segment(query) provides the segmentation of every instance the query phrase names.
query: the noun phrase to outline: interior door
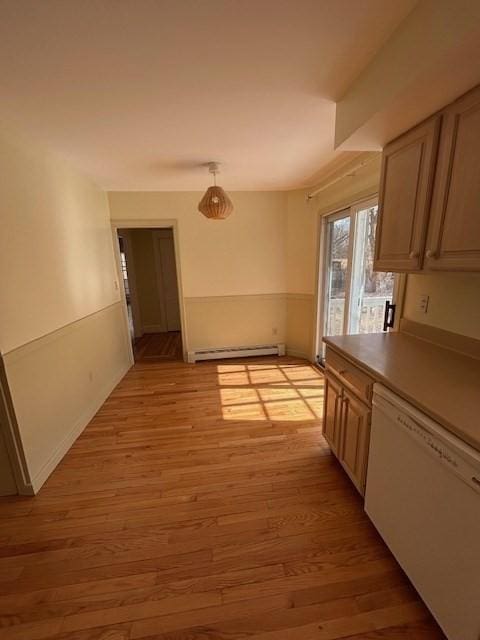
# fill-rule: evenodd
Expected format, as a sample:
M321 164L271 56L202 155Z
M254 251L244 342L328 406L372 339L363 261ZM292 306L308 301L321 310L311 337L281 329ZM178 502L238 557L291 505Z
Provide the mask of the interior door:
M157 238L158 245L159 279L159 291L165 313L165 322L167 331L179 331L181 327L179 301L178 286L173 235L172 230L165 230L165 232L159 232Z

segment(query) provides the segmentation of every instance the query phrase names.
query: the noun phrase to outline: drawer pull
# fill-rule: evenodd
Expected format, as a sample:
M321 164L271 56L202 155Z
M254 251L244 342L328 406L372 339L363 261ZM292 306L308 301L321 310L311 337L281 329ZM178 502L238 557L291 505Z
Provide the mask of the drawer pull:
M428 249L426 252L426 256L427 258L436 259L438 256L436 251L434 250Z
M419 257L419 252L415 251L411 251L413 252L410 252L409 257L411 259L415 259Z

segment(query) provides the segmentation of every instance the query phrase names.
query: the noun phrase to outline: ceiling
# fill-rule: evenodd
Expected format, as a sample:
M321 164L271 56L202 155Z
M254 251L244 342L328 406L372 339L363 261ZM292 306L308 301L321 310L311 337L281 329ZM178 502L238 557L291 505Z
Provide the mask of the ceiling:
M0 0L0 119L4 126L14 126L63 154L107 190L203 190L211 178L201 164L213 159L222 162L221 185L231 189L287 189L310 185L319 169L333 158L335 103L417 2L411 0L153 0Z

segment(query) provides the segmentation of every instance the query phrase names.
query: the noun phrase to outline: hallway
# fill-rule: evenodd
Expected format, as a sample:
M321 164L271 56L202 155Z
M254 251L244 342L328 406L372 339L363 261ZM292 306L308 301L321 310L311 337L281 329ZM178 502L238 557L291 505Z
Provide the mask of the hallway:
M145 334L142 337L135 339L133 347L135 362L150 362L155 361L159 362L164 361L182 361L182 339L180 331L171 331L169 332Z
M321 435L320 418L323 399L323 378L316 368L298 359L273 357L192 365L141 361L124 378L35 498L8 498L0 500L0 639L131 640L142 638L151 640L236 639L274 640L393 639L437 640L444 638L362 510L362 501L329 451Z

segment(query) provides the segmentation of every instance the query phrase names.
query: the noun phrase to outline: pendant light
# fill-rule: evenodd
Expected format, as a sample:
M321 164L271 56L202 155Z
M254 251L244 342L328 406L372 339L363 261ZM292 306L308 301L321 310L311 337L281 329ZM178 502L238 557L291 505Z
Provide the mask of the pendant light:
M209 162L207 165L211 174L213 174L214 181L214 185L208 188L198 206L199 211L208 218L213 219L225 219L233 212L233 204L226 192L220 187L216 185L216 174L219 173L219 163L215 162Z

